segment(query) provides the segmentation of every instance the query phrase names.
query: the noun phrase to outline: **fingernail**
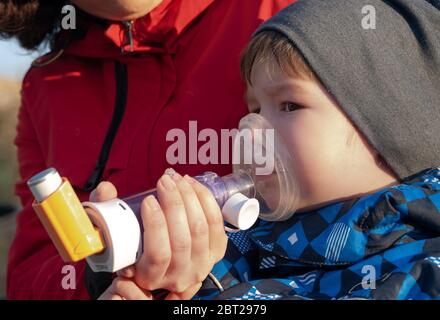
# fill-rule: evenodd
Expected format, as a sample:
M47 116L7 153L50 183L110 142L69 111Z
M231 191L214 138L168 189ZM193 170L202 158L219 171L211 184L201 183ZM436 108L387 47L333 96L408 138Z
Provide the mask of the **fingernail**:
M167 168L164 173L165 174L170 175L170 176L174 174L176 171L172 168Z
M102 187L101 182L93 191L92 193L93 201L97 202L99 201L103 201L101 200L102 194Z
M96 189L95 189L90 193L89 197L90 201L95 202L96 200Z
M176 186L175 183L169 175L163 175L160 180L161 183L165 189L169 191L173 191L174 190Z
M182 179L182 177L179 173L175 172L172 176L171 174L171 178L176 182Z
M146 198L146 201L150 209L154 211L160 209L160 206L156 198L152 195L151 195Z
M196 182L195 179L194 179L191 177L187 175L185 175L184 178L189 184L194 184Z

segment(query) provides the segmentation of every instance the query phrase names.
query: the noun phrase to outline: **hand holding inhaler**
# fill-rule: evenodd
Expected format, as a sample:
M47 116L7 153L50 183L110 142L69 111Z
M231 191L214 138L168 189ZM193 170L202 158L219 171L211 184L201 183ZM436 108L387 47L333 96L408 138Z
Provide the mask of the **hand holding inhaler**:
M157 182L157 194L158 200L152 195L146 196L140 205L143 230L143 251L142 255L134 266L119 273L126 277L135 278L136 284L145 289L152 290L163 288L173 292L181 292L193 284L198 283L205 279L215 263L223 257L226 248L227 240L225 233L223 220L220 209L211 192L205 187L194 179L187 176L182 177L177 173L167 173ZM91 196L91 201L107 201L116 198L116 189L111 183L106 182L101 184Z

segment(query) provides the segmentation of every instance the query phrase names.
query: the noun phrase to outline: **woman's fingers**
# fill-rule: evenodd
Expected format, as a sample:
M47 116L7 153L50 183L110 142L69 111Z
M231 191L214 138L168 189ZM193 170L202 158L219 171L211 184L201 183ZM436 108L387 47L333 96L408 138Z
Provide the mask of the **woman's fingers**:
M133 277L138 285L148 290L167 289L177 295L168 297L192 297L195 284L201 283L206 277L215 262L223 258L227 242L222 215L215 199L208 189L195 180L187 176L183 178L176 173L171 176L167 175L162 176L157 185L157 194L160 204L153 195L148 197L141 203L141 213L144 229L144 252L135 269L128 268L119 274L128 277Z
M142 289L135 284L132 280L121 277L113 279L112 285L99 297L99 300L152 300L152 294L148 291Z
M197 269L196 278L191 281L202 282L212 267L209 250L209 229L206 217L197 195L192 186L195 181L186 176L177 183L177 184L184 202L187 215L188 223L191 235L191 257L192 263Z
M182 178L179 174L175 173L173 177L183 203L190 235L190 257L188 263L193 266L185 278L182 277L182 269L179 269L179 261L176 261L177 257L172 257L171 267L176 266L167 272L167 279L172 282L176 282L180 278L180 284L178 289L172 291L181 292L191 285L202 281L211 268L209 249L209 238L208 227L203 210L200 205L198 198L191 185L187 180ZM174 237L170 233L170 238ZM188 264L184 267L188 268Z
M140 288L131 280L119 277L114 280L113 284L114 288L116 294L122 297L122 299L129 300L152 300L152 294L148 291Z
M191 286L183 292L182 293L170 292L165 298L165 300L191 300L194 296L200 289L202 285L202 283L201 282Z
M98 300L123 300L122 297L115 293L114 289L113 289L112 285L104 291L98 298Z
M130 279L134 277L136 272L135 266L133 265L134 266L130 266L121 270L117 271L117 275L125 278L129 278Z
M225 233L223 215L222 217L221 211L212 193L204 186L193 178L187 177L188 180L192 180L192 186L199 200L207 221L209 232L209 243L211 258L213 262L217 262L223 258L225 253L228 239Z
M136 281L140 286L146 289L153 290L159 289L163 282L164 277L171 260L171 250L167 224L164 214L158 202L154 196L148 196L143 201L141 205L141 213L144 229L143 254L141 258L137 264Z
M169 175L163 175L159 181L157 187L158 196L167 222L168 232L170 243L171 252L172 252L170 265L166 275L174 276L177 272L180 276L183 274L187 274L187 270L191 267L191 234L189 228L185 206L178 188L176 184L182 178L176 173L173 180ZM170 285L164 288L174 292L182 291L186 289L185 279L182 281L176 282L174 278L170 278L171 281L164 281Z
M107 181L103 181L90 193L89 200L93 202L99 202L111 200L117 197L117 192L116 188L112 183Z

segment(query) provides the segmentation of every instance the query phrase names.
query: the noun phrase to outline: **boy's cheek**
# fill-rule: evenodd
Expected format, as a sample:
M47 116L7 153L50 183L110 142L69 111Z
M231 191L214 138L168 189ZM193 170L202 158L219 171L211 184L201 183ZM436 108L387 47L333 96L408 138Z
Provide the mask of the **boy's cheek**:
M347 178L341 168L345 165L344 157L341 157L341 153L346 151L336 150L330 146L325 144L320 144L319 141L314 143L307 141L307 145L303 145L296 153L292 155L295 176L300 189L300 198L299 200L300 208L307 207L330 200L334 197L338 195L340 188L340 184Z

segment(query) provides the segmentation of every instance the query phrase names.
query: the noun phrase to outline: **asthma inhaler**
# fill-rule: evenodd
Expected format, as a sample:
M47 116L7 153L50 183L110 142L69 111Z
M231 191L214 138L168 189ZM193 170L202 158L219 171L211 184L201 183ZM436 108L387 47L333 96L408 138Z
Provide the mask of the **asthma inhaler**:
M36 175L28 181L28 185L34 196L33 207L39 218L64 261L70 261L75 262L104 250L104 244L101 236L99 230L93 226L71 185L66 178L61 178L56 169L50 168Z
M157 196L156 188L122 199L115 199L103 202L85 202L81 204L66 178L61 178L55 169L51 168L38 174L29 180L28 184L35 198L34 207L39 217L56 246L64 261L77 261L85 258L93 271L115 272L133 264L138 260L142 252L143 234L143 225L141 219L140 208L142 200L149 195ZM238 229L225 228L229 231L245 230L251 227L259 217L259 202L253 198L255 194L254 185L251 177L245 171L240 171L221 177L212 172L205 173L194 178L204 185L211 191L220 207L225 221ZM167 170L167 174L172 175L175 171Z

